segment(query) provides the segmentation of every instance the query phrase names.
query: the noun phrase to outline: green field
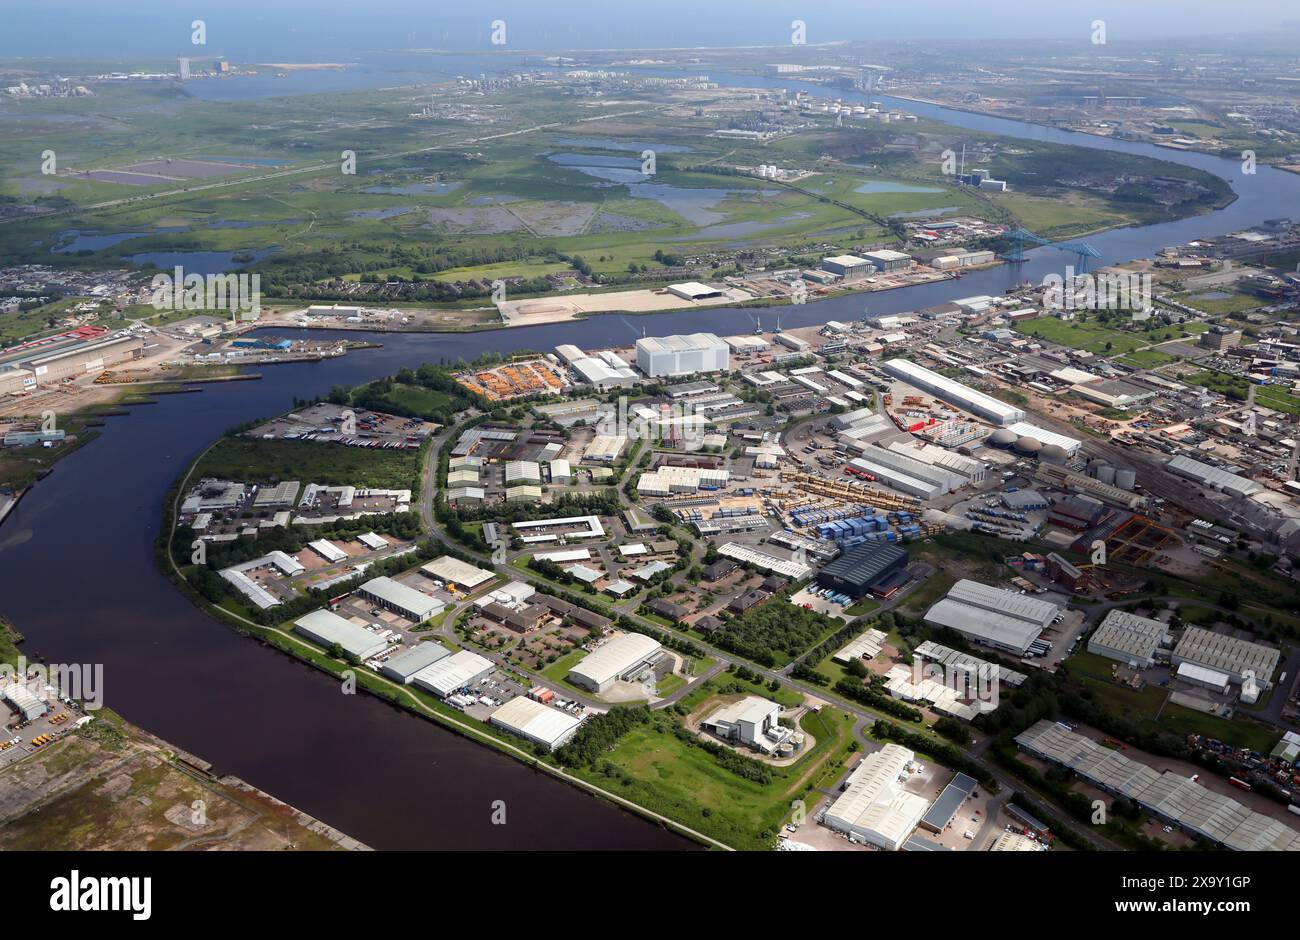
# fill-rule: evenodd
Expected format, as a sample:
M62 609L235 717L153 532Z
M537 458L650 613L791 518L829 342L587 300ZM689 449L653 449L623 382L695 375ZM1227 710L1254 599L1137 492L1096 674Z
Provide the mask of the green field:
M229 480L262 483L289 480L327 485L353 485L358 487L419 490L419 457L417 451L401 451L358 448L308 441L270 441L239 437L220 439L196 464L192 478L213 477Z
M1280 733L1268 726L1246 718L1227 720L1168 702L1170 690L1150 684L1138 692L1110 680L1112 660L1081 650L1068 659L1071 672L1078 675L1108 712L1149 730L1170 732L1182 735L1197 733L1216 738L1232 745L1267 752L1278 740Z
M1101 322L1093 316L1085 320L1082 314L1075 320L1067 321L1051 316L1045 316L1019 322L1014 326L1018 332L1062 345L1091 352L1098 355L1128 355L1141 348L1195 335L1203 330L1191 329L1195 324L1161 327L1148 331L1121 329L1119 324L1124 322L1121 313L1116 311L1114 323Z
M1204 386L1238 401L1247 401L1250 383L1245 377L1235 376L1209 370L1205 370L1183 378L1190 384ZM1262 406L1294 415L1300 415L1300 398L1284 386L1276 385L1257 385L1255 396L1256 403Z
M394 382L391 391L376 396L368 402L375 410L398 414L418 416L441 414L450 405L458 404L452 396L444 392L417 385L412 385Z
M662 678L658 683L656 689L657 694L661 697L665 697L670 695L685 685L687 680L679 675L671 674Z
M844 666L832 659L837 650L834 650L819 662L812 665L813 670L831 678L827 688L833 689L841 680L851 678L851 675Z
M701 256L717 273L752 263L812 263L831 243L845 250L897 239L896 214L945 208L998 221L1017 221L1051 238L1139 221L1153 213L1188 214L1200 205L1168 210L1063 186L1064 167L1101 165L1116 172L1195 173L1158 161L1043 145L1021 155L1001 154L998 166L1026 183L1007 194L978 194L951 186L920 148L950 143L957 130L928 120L902 127L832 127L829 119L769 144L713 138L716 121L671 113L681 103L652 89L631 93L616 103L571 98L544 88L521 88L492 95L493 135L456 119L412 120L410 93L395 89L221 102L179 97L171 87L100 84L92 98L31 100L0 143L0 196L64 210L64 215L7 224L0 234L0 253L15 263L57 261L73 267L119 265L136 252L271 252L248 268L261 274L265 297L342 297L332 281L408 282L399 302L481 303L487 283L498 278L524 278L517 295L548 290L545 275L571 270L593 274L599 287L644 283L633 276L687 255ZM75 171L108 170L159 157L244 156L281 162L203 180L204 190L187 181L137 187L89 179ZM606 178L602 167L626 167L644 143L684 145L659 153L653 181ZM50 249L70 232L132 235L113 246L52 256ZM737 169L777 160L815 173L793 185L760 180ZM340 173L338 147L321 128L347 126L349 147L360 156L356 175ZM48 180L35 171L29 154L48 147L58 153L63 174ZM906 191L857 191L867 181L910 183Z
M556 262L503 262L501 263L447 269L434 275L437 280L451 282L466 280L489 280L514 277L533 278L561 272L570 269L568 265Z
M1178 360L1177 356L1162 352L1157 349L1144 349L1135 351L1113 358L1116 362L1144 369L1152 369Z
M1014 214L1024 227L1046 238L1062 239L1134 221L1126 217L1117 218L1115 213L1105 205L1092 203L1083 199L1062 199L1010 192L992 194L995 204Z
M657 726L637 727L622 738L606 758L613 775L592 770L577 771L580 775L641 804L699 830L735 848L753 850L770 848L777 831L790 815L792 801L803 798L810 811L822 795L809 789L840 771L849 754L853 724L851 715L826 707L819 714L806 714L801 725L817 742L800 760L785 768L772 768L772 782L765 784L740 777L721 766L710 753L679 740L675 735Z
M760 679L742 679L733 672L726 672L695 688L679 702L686 710L694 710L707 699L718 694L720 689L734 686L745 694L752 694L775 701L787 708L794 708L803 702L803 694L784 685L774 691L768 684Z
M1264 298L1242 291L1216 288L1212 290L1190 291L1173 295L1172 299L1208 314L1224 315L1256 309L1268 303ZM1206 296L1220 293L1229 295L1225 297Z
M939 570L920 585L905 595L901 606L909 610L923 612L944 596L957 580L952 575L944 571Z
M880 607L879 603L870 597L863 597L844 610L844 613L853 616L861 616L870 613Z
M543 677L557 685L588 696L593 694L568 682L566 678L570 670L588 655L587 651L577 648L561 656L555 661L541 670Z

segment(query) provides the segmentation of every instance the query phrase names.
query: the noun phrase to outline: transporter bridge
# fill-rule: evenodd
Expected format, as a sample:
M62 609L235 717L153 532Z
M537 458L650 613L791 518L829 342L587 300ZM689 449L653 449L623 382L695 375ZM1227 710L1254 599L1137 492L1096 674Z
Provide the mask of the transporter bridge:
M1087 273L1091 260L1102 258L1100 252L1088 243L1083 241L1072 241L1055 243L1021 227L1009 233L1013 243L1013 248L1002 256L1010 263L1022 263L1025 259L1025 246L1027 242L1040 246L1050 246L1059 250L1073 253L1076 257L1075 273Z

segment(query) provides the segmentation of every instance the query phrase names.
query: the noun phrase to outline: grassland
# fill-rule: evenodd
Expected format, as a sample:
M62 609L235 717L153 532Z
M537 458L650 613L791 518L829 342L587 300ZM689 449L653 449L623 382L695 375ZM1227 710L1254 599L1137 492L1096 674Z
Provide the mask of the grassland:
M793 708L803 703L803 694L795 690L784 686L773 689L759 678L746 679L730 672L721 675L695 688L681 700L680 705L688 711L696 709L706 700L717 695L723 686L732 686L747 694L755 695L770 699L787 708Z
M228 437L222 439L200 459L194 470L193 478L211 477L247 482L268 483L289 480L327 485L351 485L370 488L418 490L419 462L418 452L356 448L309 441L270 441L239 437Z
M390 391L375 396L371 401L376 410L384 411L387 404L389 412L399 414L423 415L442 413L448 406L458 404L451 395L441 391L421 386L394 382Z
M880 607L878 602L869 597L863 597L844 610L845 613L851 616L861 616L870 613Z
M570 691L587 696L591 695L590 691L582 689L571 683L567 679L568 672L589 654L579 647L559 657L555 662L551 663L541 670L541 674L550 682L558 686L562 686Z
M1135 221L1132 217L1117 218L1110 208L1082 197L1064 199L1013 192L1007 192L994 195L995 203L1013 214L1024 227L1046 238L1058 240Z
M1114 358L1114 361L1142 369L1152 369L1178 360L1177 356L1162 352L1157 349L1139 349Z
M1176 326L1162 326L1147 330L1121 329L1122 321L1104 322L1094 317L1086 318L1081 314L1077 319L1068 321L1048 316L1021 321L1014 326L1016 330L1026 335L1097 354L1129 355L1142 348L1170 341L1194 336L1205 329L1204 324L1184 324Z
M1230 289L1217 288L1212 290L1189 291L1173 295L1173 300L1211 315L1225 315L1253 310L1268 303L1265 299L1247 292ZM1221 294L1227 296L1211 296Z
M771 767L771 782L763 783L741 777L723 767L709 752L685 742L659 724L636 728L618 742L600 769L580 771L580 775L741 850L770 848L777 832L790 815L794 800L802 800L810 807L822 798L815 788L838 776L851 753L853 722L851 714L824 707L820 713L806 713L800 726L817 741L808 753L788 767Z
M1244 401L1248 398L1250 382L1247 378L1209 370L1205 370L1185 377L1184 380L1191 384L1204 386L1238 401ZM1255 391L1255 401L1259 405L1294 415L1300 415L1300 398L1284 386L1276 385L1257 385Z
M1281 733L1263 724L1241 716L1228 720L1169 702L1170 690L1151 684L1137 691L1110 680L1113 661L1082 650L1070 657L1068 664L1072 674L1078 675L1085 685L1108 712L1146 729L1183 735L1197 733L1216 738L1232 745L1267 752L1278 740Z
M0 144L0 195L23 201L41 200L66 214L7 226L0 236L0 253L15 260L86 266L120 264L139 252L271 251L249 267L261 274L268 299L307 285L327 296L332 280L408 280L435 287L516 277L540 284L543 276L581 268L608 279L624 279L630 268L657 267L656 254L717 256L720 271L747 254L779 262L820 255L829 242L847 249L894 239L886 220L894 214L946 208L1002 221L1014 219L1052 238L1141 220L1145 211L1093 192L980 194L952 188L932 164L898 145L948 141L955 129L924 120L907 128L822 126L764 145L709 137L716 122L666 114L664 99L649 91L594 107L535 88L499 93L490 100L499 120L488 140L479 126L444 120L411 121L411 96L399 90L338 93L224 103L176 97L167 86L100 86L94 98L33 101ZM30 153L54 149L64 170L111 169L143 158L225 156L277 161L293 175L274 177L282 167L259 166L214 179L222 188L197 190L198 182L140 187L101 182L65 173L51 181L32 170ZM776 160L817 168L818 174L792 187L724 171ZM92 253L51 255L49 250L70 231L133 236ZM631 143L665 146L652 179L608 178L608 170L635 165ZM339 173L337 134L342 131L360 160L356 176ZM858 192L869 179L926 184L921 191ZM1167 163L1124 157L1124 169L1171 172ZM175 191L164 197L93 210L86 205ZM1011 170L1044 158L1038 153L1009 159ZM576 120L635 110L609 124ZM573 156L600 164L592 173L567 162ZM446 291L427 295L451 304L467 302ZM258 126L257 143L248 141L247 127ZM557 130L531 130L547 122L564 126ZM188 130L182 139L173 134L180 121Z

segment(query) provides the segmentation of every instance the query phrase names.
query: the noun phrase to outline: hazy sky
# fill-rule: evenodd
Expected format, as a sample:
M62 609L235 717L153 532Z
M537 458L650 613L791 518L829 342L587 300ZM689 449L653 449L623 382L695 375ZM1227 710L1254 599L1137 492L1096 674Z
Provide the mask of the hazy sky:
M1300 6L1287 0L1087 0L1065 3L1054 0L920 0L916 2L872 2L868 0L450 0L28 0L0 0L0 55L174 56L185 50L192 19L206 20L209 50L235 58L270 55L302 62L337 57L352 49L435 47L469 51L487 46L491 20L506 20L509 45L518 48L576 48L780 44L789 42L791 20L806 22L808 43L881 39L1087 39L1094 19L1105 19L1110 42L1276 31L1283 22L1300 20Z

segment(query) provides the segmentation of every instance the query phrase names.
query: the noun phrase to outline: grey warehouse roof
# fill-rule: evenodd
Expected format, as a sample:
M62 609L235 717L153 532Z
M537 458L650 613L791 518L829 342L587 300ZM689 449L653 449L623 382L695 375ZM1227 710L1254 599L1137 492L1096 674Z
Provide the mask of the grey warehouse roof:
M420 642L409 649L389 659L381 668L381 672L405 682L422 669L450 655L450 651L439 644L432 642Z
M1194 833L1230 849L1245 851L1300 851L1300 833L1280 821L1255 812L1232 798L1210 790L1171 770L1163 773L1070 730L1064 725L1043 720L1019 735L1015 741L1026 751L1071 769L1081 777L1103 788L1131 799L1148 810Z
M886 543L865 543L850 550L823 568L822 575L838 578L850 583L865 587L872 584L891 566L897 563L900 558L906 561L907 557L906 551L892 544Z
M1251 495L1265 489L1260 483L1224 469L1212 466L1185 456L1179 455L1171 459L1167 465L1167 469L1182 476L1196 480L1214 488L1219 489L1234 495L1245 496Z
M956 583L946 597L931 607L924 616L926 622L952 629L987 643L1024 652L1061 610L1054 604L968 580L963 580Z
M1220 634L1198 627L1188 626L1173 653L1175 660L1186 660L1218 670L1239 678L1249 669L1262 686L1266 686L1277 668L1280 656L1279 650L1249 641Z

